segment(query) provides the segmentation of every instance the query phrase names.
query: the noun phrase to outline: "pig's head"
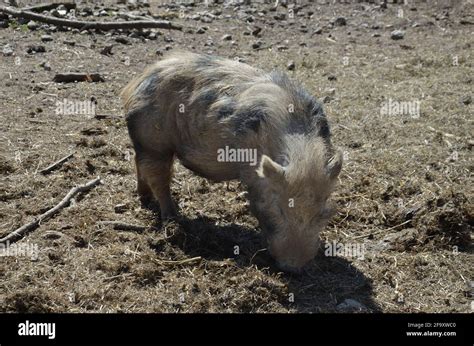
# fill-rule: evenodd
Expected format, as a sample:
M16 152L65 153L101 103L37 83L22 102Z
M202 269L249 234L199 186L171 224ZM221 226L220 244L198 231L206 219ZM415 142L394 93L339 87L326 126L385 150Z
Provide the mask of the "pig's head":
M268 250L283 271L298 272L310 261L315 257L319 246L319 233L326 225L332 214L332 210L328 203L328 199L342 167L342 153L334 150L328 151L320 146L310 148L314 152L306 152L296 146L289 156L289 161L287 165L282 165L263 154L257 173L259 177L258 185L251 199L251 207L258 220L266 238Z

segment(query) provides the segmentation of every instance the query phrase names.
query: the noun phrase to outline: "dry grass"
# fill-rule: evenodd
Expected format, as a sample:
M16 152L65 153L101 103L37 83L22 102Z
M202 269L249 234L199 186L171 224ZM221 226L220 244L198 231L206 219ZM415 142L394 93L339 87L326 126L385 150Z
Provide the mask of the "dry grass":
M165 42L133 40L133 47L117 45L111 57L99 53L107 38L102 35L80 35L67 32L54 33L55 41L47 44L47 54L26 55L26 45L38 42L40 33L1 28L0 44L12 43L23 65L13 65L14 57L2 57L0 125L0 237L57 203L72 186L100 175L105 183L82 197L19 242L39 245L39 258L0 257L0 312L332 312L348 297L363 303L368 311L397 312L470 312L473 274L472 247L472 105L459 102L462 97L472 94L472 27L459 24L459 18L473 6L464 4L450 10L449 19L437 21L432 17L445 11L442 7L418 5L418 11L407 11L407 19L396 18L396 7L382 13L368 4L363 12L359 5L313 8L324 31L321 36L299 33L299 25L265 28L262 41L287 45L290 49L280 52L263 50L255 52L249 47L250 37L242 35L246 25L234 19L213 22L206 36L171 32L176 47L191 47L201 51L209 35L216 44L204 49L227 57L239 56L258 67L284 69L289 59L296 62L294 75L320 98L331 96L324 108L331 120L335 143L346 152L346 161L334 199L339 211L325 232L322 240L363 244L367 251L364 259L319 256L303 277L279 273L261 244L256 220L250 215L243 188L236 182L215 185L178 166L172 190L183 218L164 227L157 222L157 210L142 209L136 197L131 148L122 119L95 120L79 116L59 116L54 113L56 101L66 98L83 101L95 96L99 112L121 114L117 93L131 77L156 58L154 50ZM105 73L107 83L59 85L51 82L54 72L77 69ZM421 100L421 117L380 115L381 103L389 99L401 101ZM119 231L98 222L108 220L157 227L139 232ZM77 154L58 170L44 177L37 171L74 150ZM327 23L335 14L347 16L348 26L327 29ZM211 30L221 26L237 40L237 47L219 40L223 33ZM407 28L404 41L392 41L388 34L396 28ZM80 42L84 47L68 47L60 42L67 38ZM44 60L49 60L54 71L48 72L38 66ZM119 214L113 210L117 204L125 204ZM453 67L452 58L457 55L460 65ZM130 57L131 66L122 64L126 56ZM381 29L370 29L374 23L381 23ZM412 22L423 24L413 29ZM346 55L350 63L342 64Z

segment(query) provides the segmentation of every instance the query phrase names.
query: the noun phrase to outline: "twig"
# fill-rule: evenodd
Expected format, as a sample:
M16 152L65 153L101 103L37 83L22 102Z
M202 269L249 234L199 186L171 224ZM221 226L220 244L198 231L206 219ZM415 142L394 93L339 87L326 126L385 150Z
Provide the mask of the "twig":
M91 82L103 82L105 81L103 77L99 74L95 73L90 74L86 73L59 73L61 74L56 74L53 79L54 82L59 83L65 83L80 82L84 81Z
M125 278L133 275L133 273L122 273L124 274L120 274L113 276L104 278L103 280L106 281L113 280L119 278Z
M351 239L357 239L367 237L371 235L374 235L390 231L391 230L395 229L408 223L412 221L413 220L408 220L404 222L395 226L391 227L387 229L383 229L375 232L363 235L358 236Z
M125 223L120 221L98 221L99 224L106 225L112 225L114 229L121 230L127 230L141 232L152 229L155 229L155 227L151 226L134 225Z
M49 173L60 166L65 162L71 158L74 154L75 153L70 153L70 154L62 158L45 168L41 170L40 171L41 174L47 174Z
M196 256L198 257L195 257L178 261L166 260L154 260L157 262L161 264L176 265L190 264L195 262L199 262L203 259L202 258L201 256Z
M262 248L264 249L260 249L255 252L251 258L249 264L251 265L253 262L253 260L258 253L262 252L267 250L267 248Z
M133 21L109 22L81 21L56 18L23 10L19 10L9 7L0 6L0 12L5 13L17 18L24 18L58 26L75 28L84 30L89 29L94 29L106 31L108 30L123 29L161 28L166 29L182 30L182 26L178 25L166 20L141 21L143 20Z
M0 239L0 244L4 243L8 241L13 241L18 238L24 235L28 232L31 231L37 227L44 221L50 218L60 210L69 204L72 198L79 193L86 192L102 182L100 178L97 178L90 181L83 185L78 186L71 189L65 197L55 206L44 213L37 217L31 222L27 224L22 226L4 237Z
M95 114L94 118L98 120L107 119L122 119L123 117L123 116L108 114Z

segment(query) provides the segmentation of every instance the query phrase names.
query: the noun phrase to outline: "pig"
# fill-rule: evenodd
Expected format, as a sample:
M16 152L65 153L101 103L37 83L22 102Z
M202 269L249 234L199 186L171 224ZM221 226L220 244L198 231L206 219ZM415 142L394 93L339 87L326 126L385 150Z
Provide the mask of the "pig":
M186 167L198 175L216 182L239 180L247 188L251 211L258 220L268 251L283 271L299 272L316 256L319 246L319 233L326 225L332 213L328 199L336 184L343 162L341 151L332 146L329 125L321 104L300 85L279 71L266 72L237 61L214 56L178 50L165 56L128 84L121 92L129 135L134 148L137 177L137 190L142 201L157 200L160 206L161 218L165 220L176 216L176 208L170 193L173 163L176 158Z

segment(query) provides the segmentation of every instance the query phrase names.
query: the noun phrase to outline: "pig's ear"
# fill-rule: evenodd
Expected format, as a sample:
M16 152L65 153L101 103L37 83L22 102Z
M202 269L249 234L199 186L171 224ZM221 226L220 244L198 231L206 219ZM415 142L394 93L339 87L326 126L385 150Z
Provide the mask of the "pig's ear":
M265 178L274 179L280 179L284 178L285 171L284 167L279 164L266 155L262 155L262 156L259 168L257 169L257 173L260 177Z
M332 179L336 178L339 174L342 168L343 159L343 155L341 151L337 150L335 154L328 160L326 169L327 171L328 176Z

